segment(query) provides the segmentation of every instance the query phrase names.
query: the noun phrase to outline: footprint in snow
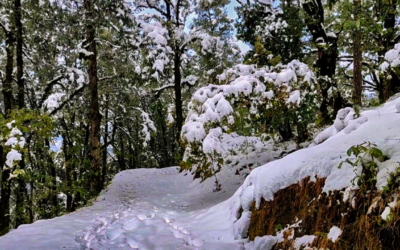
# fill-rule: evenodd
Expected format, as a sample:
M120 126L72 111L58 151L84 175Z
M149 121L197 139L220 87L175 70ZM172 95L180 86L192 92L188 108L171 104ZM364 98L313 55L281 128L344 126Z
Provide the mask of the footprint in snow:
M137 215L138 219L142 221L147 219L147 216L145 215Z
M128 221L123 223L123 227L122 228L129 231L137 228L140 226L141 222L139 221L135 218L133 219L132 219Z
M111 240L115 240L116 239L120 236L121 236L122 233L126 231L125 230L121 228L114 228L109 230L108 229L107 235L107 239Z

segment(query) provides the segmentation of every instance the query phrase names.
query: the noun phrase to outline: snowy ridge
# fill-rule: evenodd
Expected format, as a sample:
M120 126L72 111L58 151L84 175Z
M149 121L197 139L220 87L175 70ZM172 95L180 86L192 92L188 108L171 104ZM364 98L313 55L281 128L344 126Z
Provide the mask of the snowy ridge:
M396 105L400 102L400 98L385 104L382 108L366 111L361 113L361 117L357 119L364 121L348 130L344 129L336 134L332 134L326 141L319 145L297 151L281 159L272 162L253 170L246 179L244 183L230 200L232 207L231 214L236 215L241 207L244 211L242 217L234 223L233 228L236 239L246 238L251 214L249 210L252 201L256 200L256 207L259 206L262 198L268 201L272 200L274 193L291 185L298 183L304 178L309 177L315 180L316 177L321 178L327 177L323 191L329 193L329 191L345 189L351 185L351 180L356 176L353 169L349 164L344 164L342 168L338 170L338 165L346 156L346 152L351 146L368 141L376 144L386 155L390 156L390 160L382 163L379 168L378 177L377 188L381 190L386 183L390 173L396 171L400 157L399 131L400 125L400 116L397 112ZM265 240L273 236L267 236L263 241L257 240L246 247L250 249L270 249L268 248L258 248L260 244L266 244ZM353 125L349 122L346 128Z

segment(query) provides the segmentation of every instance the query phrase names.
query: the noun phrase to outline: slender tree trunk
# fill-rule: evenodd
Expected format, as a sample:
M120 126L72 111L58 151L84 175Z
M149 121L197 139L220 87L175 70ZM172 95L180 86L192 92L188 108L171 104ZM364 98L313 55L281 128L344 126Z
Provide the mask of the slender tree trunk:
M354 104L361 106L362 104L362 81L363 83L362 74L362 53L361 36L360 27L357 27L357 28L354 35L353 46L353 62L354 64L353 69L354 83L353 100ZM356 21L360 19L359 15L361 6L361 1L359 0L354 0L353 5L354 3L354 16Z
M398 0L393 0L389 1L383 1L387 8L384 23L384 28L388 31L384 37L384 43L385 53L394 47L394 44L398 41L394 41L393 37L397 35L395 27L396 25L396 17L397 11L396 13L397 4ZM383 93L384 101L388 100L393 94L399 92L400 86L400 82L399 78L395 72L391 72L391 79L387 81L384 87Z
M28 212L28 223L33 223L34 219L33 208L34 188L34 181L31 180L29 184L30 187L29 192L29 200L27 208ZM32 165L32 169L37 169L36 164L33 160L32 158L31 149L32 136L31 134L27 137L26 142L27 147L28 151L27 154Z
M120 153L119 157L120 161L120 167L121 171L126 170L125 157L125 151L124 142L122 137L120 133L119 139L120 137Z
M0 212L0 235L2 235L8 232L9 230L10 219L9 215L10 211L9 207L10 205L9 201L11 192L11 187L10 183L8 179L10 175L10 170L4 170L3 168L2 175L2 184L1 191ZM1 166L5 166L5 157L0 157L0 162ZM4 156L3 147L0 147L0 156Z
M329 89L337 87L334 78L336 70L336 64L338 55L337 36L328 36L324 26L324 10L321 0L316 0L314 1L306 1L302 3L303 9L306 14L305 21L308 28L312 35L314 43L318 44L322 38L326 46L318 46L318 59L316 62L317 73L320 91L322 96L322 100L320 106L320 110L322 118L322 124L326 124L331 123L332 119L336 116L337 111L343 107L343 99L338 91L333 99L328 97ZM333 112L329 114L329 107L333 108Z
M3 169L2 174L2 182L0 208L0 235L8 232L10 224L10 219L9 215L10 211L10 203L11 187L9 179L10 175L10 169L4 169L5 165L6 154L5 154L2 146L0 146L0 153L1 160L0 165ZM9 117L12 107L12 79L14 52L14 39L13 35L11 31L6 32L6 75L5 80L3 83L3 94L5 110L4 110L7 118Z
M166 124L163 122L161 122L161 126L162 138L163 139L162 142L163 142L162 147L163 152L164 156L164 160L163 162L165 166L169 166L168 148L166 130ZM157 110L159 114L160 117L163 117L162 108L162 104L160 100L158 100Z
M56 167L53 160L51 156L48 152L49 151L43 153L47 155L47 157L49 168L49 173L51 177L51 192L49 196L50 196L50 203L53 208L54 214L51 216L58 215L57 193L57 184ZM50 150L50 142L46 137L45 142L45 144L47 149Z
M65 169L66 179L67 189L66 193L67 197L66 204L66 212L68 213L72 212L72 191L71 193L72 185L72 180L71 159L72 159L70 150L71 151L72 150L69 146L67 134L66 136L64 133L63 138L63 145L62 143L63 148L65 164Z
M394 47L395 43L397 43L394 38L396 34L396 28L395 30L397 10L396 12L397 4L398 0L384 1L386 0L378 0L374 10L375 18L380 20L383 16L384 20L383 24L386 31L384 36L377 36L376 43L380 45L382 49L378 52L379 58L379 65L384 61L384 57L387 52ZM380 76L377 84L378 96L381 103L385 102L391 95L397 92L400 85L400 81L398 77L395 77L388 81L385 77Z
M32 180L30 183L29 197L28 212L28 223L33 223L34 221L33 207L34 191L34 183Z
M101 163L100 132L101 116L99 108L98 84L97 67L97 54L95 38L95 30L93 18L94 18L93 11L93 5L91 0L85 0L84 5L86 12L86 38L88 45L88 52L91 53L87 58L88 62L89 87L90 95L90 126L91 124L90 133L91 161L91 171L93 178L91 182L91 188L94 193L97 194L101 191L102 186L101 179Z
M6 73L5 81L3 83L3 89L2 91L3 93L5 110L4 110L7 117L9 117L12 107L12 75L14 64L14 38L12 32L10 31L11 32L7 32L6 37Z
M182 97L181 88L181 70L180 72L181 59L179 53L179 48L176 48L175 52L174 61L174 83L175 99L176 119L177 132L176 137L177 142L179 143L181 128L182 130L183 120Z
M20 109L24 108L25 107L24 92L25 91L24 86L23 69L24 71L23 54L23 36L22 38L23 32L22 30L23 28L21 20L22 19L21 10L21 0L15 0L15 13L16 35L16 52L17 74L18 96L18 105Z
M102 188L104 188L105 183L106 179L107 169L107 157L108 151L107 147L108 141L108 117L108 106L109 102L108 95L105 96L106 100L105 105L105 110L104 133L103 142L104 140L104 145L102 159L102 173L101 177Z
M21 8L21 0L15 0L15 14L16 36L16 52L17 74L18 96L18 105L19 109L25 108L24 83L23 73L24 69L23 52L23 32ZM26 223L24 212L25 214L24 202L28 195L26 184L21 175L18 179L18 192L16 192L16 227L22 224ZM25 157L22 152L22 159L19 165L20 170L25 168Z

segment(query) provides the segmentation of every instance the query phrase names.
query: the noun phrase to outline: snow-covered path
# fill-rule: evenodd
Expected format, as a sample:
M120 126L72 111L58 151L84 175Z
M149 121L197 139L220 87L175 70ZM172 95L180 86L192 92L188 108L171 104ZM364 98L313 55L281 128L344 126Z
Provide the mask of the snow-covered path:
M177 168L173 167L164 169L141 169L124 171L116 176L112 183L92 206L80 210L71 214L49 220L41 220L29 225L24 225L0 238L0 249L4 250L51 249L190 249L236 249L237 247L230 229L232 222L229 214L223 213L224 210L208 208L229 198L241 183L236 183L230 187L226 186L223 192L205 192L204 187L193 181L191 176L187 176L178 173Z

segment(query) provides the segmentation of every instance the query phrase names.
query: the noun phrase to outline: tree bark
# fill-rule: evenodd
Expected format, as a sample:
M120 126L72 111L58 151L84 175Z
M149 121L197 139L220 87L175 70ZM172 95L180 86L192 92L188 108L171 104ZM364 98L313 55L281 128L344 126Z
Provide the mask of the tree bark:
M11 187L9 182L8 179L10 175L10 171L8 170L4 170L3 168L2 175L2 185L1 190L0 211L0 236L7 233L9 230L10 219L9 215L10 211L9 207L10 205L9 201L11 192ZM3 167L5 163L4 158L5 157L0 157L0 163ZM4 156L3 148L4 147L0 147L0 156Z
M336 70L336 64L338 55L337 36L328 36L324 26L324 9L321 0L316 0L314 1L308 1L302 4L304 10L306 14L305 21L307 26L313 37L313 42L318 46L318 58L315 64L317 69L317 73L319 86L322 97L322 100L320 105L320 109L322 120L322 124L329 124L336 115L337 111L343 107L343 99L338 91L334 94L332 98L329 98L329 89L333 89L337 87L334 78ZM329 114L328 107L332 107L333 112ZM317 45L322 42L325 43L325 46ZM322 37L323 41L319 41Z
M105 96L106 100L105 105L105 110L104 133L103 142L104 146L102 158L102 173L101 178L102 188L104 188L105 183L106 179L107 169L107 155L108 151L107 147L108 141L108 106L109 102L108 95Z
M356 27L353 43L353 65L354 63L353 69L354 85L353 96L353 100L354 104L361 106L362 104L362 84L363 80L362 75L362 53L361 36L360 27ZM361 1L359 0L354 0L353 5L354 3L354 13L355 21L359 20L360 16Z
M54 163L53 159L49 153L48 152L50 149L50 142L46 137L45 142L45 144L47 148L47 153L46 151L44 152L47 156L49 168L49 173L52 178L51 181L51 192L49 196L50 196L50 203L53 208L54 214L51 216L57 216L58 214L57 194L57 182L56 177L57 179L56 172L56 167Z
M15 14L16 36L16 52L17 74L18 96L18 105L20 109L21 109L25 107L24 96L24 84L23 71L24 67L23 56L23 36L22 38L23 33L22 29L23 29L22 23L21 18L22 20L21 7L21 0L15 0Z
M176 137L177 142L179 143L180 135L183 123L183 114L182 103L181 82L181 73L180 68L181 64L181 60L179 52L179 48L175 48L174 65L174 83L175 99L176 119L177 132Z
M25 108L25 103L24 86L25 84L23 76L24 67L23 54L23 32L21 8L21 0L15 0L14 4L15 12L16 39L16 54L17 74L18 96L18 105L19 109ZM20 175L18 178L18 192L16 192L16 227L22 224L26 223L24 212L25 214L24 202L28 195L28 191L24 180ZM22 159L19 165L20 170L25 168L25 157L22 152Z
M124 142L121 134L119 135L120 147L120 152L118 156L118 157L120 168L121 171L126 170L125 157L125 151Z
M10 211L10 203L9 203L11 192L11 187L9 179L10 175L10 169L4 169L5 163L6 155L2 146L0 146L0 156L1 160L0 165L2 169L3 167L1 180L2 180L0 208L0 235L8 232L10 224L10 219L9 215ZM3 93L5 110L4 111L6 118L9 118L12 107L12 80L14 52L14 47L15 39L13 35L12 31L6 31L6 73L5 80L3 83Z
M72 175L71 166L71 160L72 158L70 153L70 149L67 141L69 140L67 136L64 133L63 138L63 145L62 143L64 155L66 180L67 188L66 194L67 198L66 203L66 212L68 213L72 212L72 191L71 193L72 185L72 178L71 173Z
M396 24L396 13L397 4L398 0L393 0L389 1L377 0L375 7L375 16L378 20L382 18L382 14L384 19L383 25L386 31L385 35L377 37L375 41L382 49L378 52L379 58L379 64L383 63L386 52L393 48L398 41L393 41L396 34L395 26ZM377 83L378 97L380 102L382 103L389 99L391 95L397 92L400 86L400 81L398 77L391 71L392 79L388 81L385 77L381 76L379 78L379 82Z
M94 18L93 11L93 5L91 0L85 0L84 5L86 13L86 38L89 55L87 56L88 64L89 85L90 97L90 126L91 124L90 133L91 163L91 173L93 177L91 183L91 188L94 193L97 194L101 191L102 186L101 181L101 167L100 132L101 116L99 108L98 84L97 67L97 54L95 38L95 30L93 18Z

